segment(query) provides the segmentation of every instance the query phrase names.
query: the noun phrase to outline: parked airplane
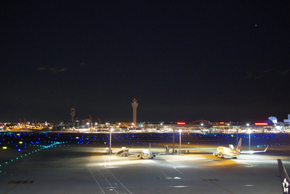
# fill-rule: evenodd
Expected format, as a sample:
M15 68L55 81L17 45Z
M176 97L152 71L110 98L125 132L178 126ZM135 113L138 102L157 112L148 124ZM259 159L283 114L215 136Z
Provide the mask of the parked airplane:
M289 177L287 172L281 160L282 159L277 159L278 163L279 170L281 181L282 188L283 194L288 194L290 191L289 192L290 182Z
M140 152L129 152L129 149L127 148L121 148L123 149L117 152L116 151L116 155L118 155L124 157L124 156L127 157L131 155L136 155L137 158L142 159L152 159L157 156L151 152L151 144L149 144L149 149L147 150L143 150Z
M242 139L241 137L239 141L236 149L234 149L233 145L228 145L231 147L225 147L221 146L217 147L217 152L215 153L212 154L217 157L220 156L223 158L225 154L226 155L230 156L234 158L235 158L240 155L240 152Z
M217 157L219 156L223 158L224 156L225 155L233 157L235 159L241 154L245 154L249 153L251 154L261 152L266 152L268 147L268 145L264 151L241 151L241 147L242 139L241 137L239 141L236 149L233 148L235 147L231 144L227 147L220 146L217 148L217 152L212 154Z

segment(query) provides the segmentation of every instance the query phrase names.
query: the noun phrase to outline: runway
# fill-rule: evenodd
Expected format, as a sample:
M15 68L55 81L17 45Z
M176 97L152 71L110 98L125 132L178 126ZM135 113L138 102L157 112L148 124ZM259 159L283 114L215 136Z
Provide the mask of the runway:
M111 156L102 154L99 147L92 145L69 146L64 146L41 150L22 157L7 164L1 162L0 185L0 192L5 194L28 193L117 193L121 194L144 193L210 193L227 194L262 193L277 194L282 193L277 163L277 158L281 158L285 166L290 172L290 157L266 154L248 155L241 155L237 159L221 158L217 158L210 154L161 155L157 155L154 159L139 159L134 156L126 157Z

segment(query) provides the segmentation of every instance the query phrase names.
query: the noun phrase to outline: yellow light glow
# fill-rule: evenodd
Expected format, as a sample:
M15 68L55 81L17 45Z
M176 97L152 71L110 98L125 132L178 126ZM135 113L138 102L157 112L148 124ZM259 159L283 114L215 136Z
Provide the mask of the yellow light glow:
M19 144L22 144L24 142L20 141L19 140Z
M7 149L7 147L5 146L1 147L4 149Z
M136 160L129 160L131 161L126 160L112 161L107 160L101 163L93 163L88 166L98 166L113 167L117 167L127 165L138 164L143 163L141 164L152 163L152 161L150 160L141 160L137 158L133 158Z

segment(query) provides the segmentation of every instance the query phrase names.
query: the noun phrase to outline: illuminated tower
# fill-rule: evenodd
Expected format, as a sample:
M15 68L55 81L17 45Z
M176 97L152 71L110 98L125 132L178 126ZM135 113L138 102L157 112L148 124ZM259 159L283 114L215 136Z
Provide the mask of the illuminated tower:
M73 123L75 115L75 109L73 108L71 108L71 122Z
M137 110L138 104L136 99L134 98L131 104L132 104L133 110L133 119L134 127L136 127L137 123Z

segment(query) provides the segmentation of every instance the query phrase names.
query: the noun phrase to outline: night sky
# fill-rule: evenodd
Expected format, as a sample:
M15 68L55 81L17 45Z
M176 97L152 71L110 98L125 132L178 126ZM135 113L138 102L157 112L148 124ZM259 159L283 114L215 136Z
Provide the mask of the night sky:
M36 119L41 122L48 121L70 121L70 108L76 108L76 118L88 118L90 114L94 120L101 118L106 122L132 122L132 110L131 103L134 97L139 101L137 121L166 122L185 121L190 122L201 119L213 121L247 121L251 122L265 120L270 116L277 116L279 121L283 121L290 112L290 1L206 1L202 0L178 1L129 1L24 1L2 0L0 4L1 25L0 36L1 65L0 122L18 122L19 118L29 120Z

